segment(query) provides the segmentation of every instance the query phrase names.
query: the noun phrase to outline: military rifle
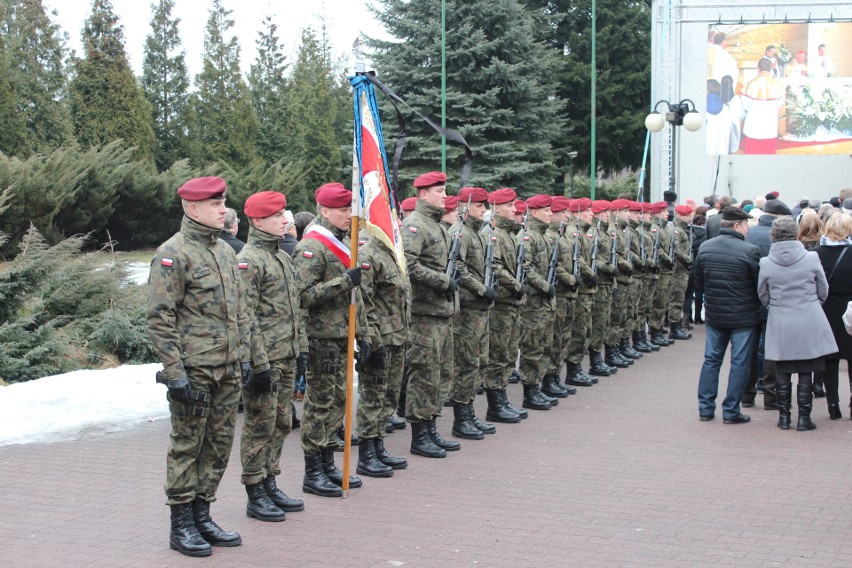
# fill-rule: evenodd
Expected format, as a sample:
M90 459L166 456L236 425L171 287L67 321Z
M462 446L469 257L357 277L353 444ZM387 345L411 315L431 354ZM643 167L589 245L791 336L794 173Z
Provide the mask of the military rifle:
M526 281L526 274L524 264L526 257L526 247L524 243L527 236L527 231L528 209L524 214L521 228L520 237L517 249L515 278L522 286Z
M655 266L655 268L659 267L659 247L660 231L660 227L658 226L655 232L655 238L653 248L652 260Z
M618 219L616 212L615 224L615 228L612 234L610 256L610 262L613 267L613 278L619 275L617 252Z
M676 227L672 226L672 232L670 240L669 251L669 256L674 266L675 260L674 252L675 247L675 243Z
M573 263L573 274L578 281L580 277L580 269L579 262L581 251L580 239L581 231L580 233L579 216L576 219L576 232L573 247L572 261Z
M463 210L458 231L452 237L452 242L448 258L448 262L444 273L452 280L458 280L459 276L456 262L459 256L461 243L461 237L463 230L463 226L467 218L469 211L470 200L472 197L472 193L468 201ZM452 300L448 294L448 301Z
M491 216L489 223L491 231L487 238L485 257L485 266L483 282L484 285L493 289L497 288L498 283L494 269L494 248L497 237L495 233L495 212L493 208L490 208Z
M565 219L560 224L556 235L553 241L553 250L548 268L547 281L548 285L556 285L556 269L558 265L559 241L564 232Z
M599 240L600 222L599 218L598 221L593 242L592 255L591 268L593 273L597 276L597 258L599 247Z
M640 218L639 224L640 242L640 257L642 261L643 265L643 271L647 260L647 252L646 252L644 236L645 236L644 223Z

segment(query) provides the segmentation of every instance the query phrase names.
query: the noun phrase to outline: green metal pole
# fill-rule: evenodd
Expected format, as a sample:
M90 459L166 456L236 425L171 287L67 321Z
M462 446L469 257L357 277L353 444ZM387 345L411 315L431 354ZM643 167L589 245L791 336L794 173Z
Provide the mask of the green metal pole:
M591 115L591 122L590 129L591 133L590 164L590 191L591 199L595 200L596 176L596 0L592 0L591 9Z
M446 129L446 0L442 0L441 3L441 124L442 128ZM441 171L446 173L446 138L442 133L441 142Z

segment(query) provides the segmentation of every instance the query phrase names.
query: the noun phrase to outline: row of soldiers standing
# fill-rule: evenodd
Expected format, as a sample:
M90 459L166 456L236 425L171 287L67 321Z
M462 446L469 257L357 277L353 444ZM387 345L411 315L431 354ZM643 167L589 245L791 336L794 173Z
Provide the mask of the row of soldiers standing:
M165 490L172 513L170 547L190 556L209 556L212 546L239 546L241 535L221 529L208 514L231 451L240 393L245 401L245 419L240 448L248 516L267 521L284 521L285 512L303 510L304 502L288 497L275 485L283 442L290 429L294 376L304 372L308 378L300 436L305 459L304 492L340 497L344 474L334 463L338 428L344 416L349 300L355 298L359 402L357 412L359 443L357 474L384 478L407 466L406 459L390 455L383 444L387 424L398 407L412 427L412 454L439 459L461 445L440 435L436 422L447 399L454 405L453 436L480 440L497 429L476 416L472 403L481 385L488 395L487 421L515 424L528 417L527 410L548 410L581 386L589 386L671 341L662 332L667 316L671 324L670 338L687 339L679 324L690 264L689 208L678 207L676 222L666 225L666 204L643 204L621 199L612 202L537 195L525 201L526 213L519 222L515 191L506 187L490 193L481 188L463 187L456 198L464 213L451 227L441 224L447 212L446 175L433 171L415 179L416 204L401 226L406 266L400 266L390 247L377 235L360 242L358 267L350 268L350 251L346 244L351 218L352 193L339 184L326 184L316 191L318 214L291 257L277 248L284 231L284 194L262 191L246 200L245 211L251 222L247 244L237 257L216 235L223 225L225 184L220 178L192 179L178 190L185 214L180 232L159 248L152 263L148 319L150 333L164 366L161 381L167 385L172 421ZM520 408L508 401L507 384L519 373L524 395ZM587 349L591 364L588 375L581 366ZM363 485L357 476L349 476L349 488ZM568 366L564 383L559 374L563 361Z

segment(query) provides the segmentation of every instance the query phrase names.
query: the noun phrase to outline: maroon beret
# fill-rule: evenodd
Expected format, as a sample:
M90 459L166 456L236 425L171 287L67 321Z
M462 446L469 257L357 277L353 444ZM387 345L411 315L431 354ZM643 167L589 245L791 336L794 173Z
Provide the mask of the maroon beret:
M458 209L459 199L455 196L447 195L445 202L445 212L448 213Z
M189 201L200 201L210 199L224 199L226 191L226 184L225 180L219 177L212 176L190 179L178 189L177 194L181 199Z
M569 206L569 211L577 213L589 209L592 205L592 200L586 197L573 200Z
M244 213L251 218L263 218L268 217L286 208L286 197L282 193L274 191L264 191L251 195L246 201L244 207Z
M552 201L551 208L552 212L556 213L567 210L569 206L571 200L563 196L555 196Z
M496 204L502 204L510 202L516 200L516 192L510 188L502 188L497 190L490 193L488 198L489 203Z
M595 214L610 210L610 202L606 200L595 200L592 204L592 212Z
M641 206L641 212L644 213L650 213L654 211L654 205L650 203L644 202L640 204Z
M470 199L470 202L484 202L488 200L488 193L485 189L476 187L464 187L459 192L457 197L458 197L459 202L466 204Z
M626 199L615 199L610 204L610 210L615 211L629 209L630 205L630 201Z
M419 189L432 187L433 186L445 184L447 179L446 173L434 171L418 176L414 181L414 187Z
M553 199L551 195L538 194L526 200L527 207L530 209L539 209L549 207L551 206Z
M641 212L643 208L643 204L640 202L630 201L629 203L629 207L631 212Z
M406 211L407 212L416 210L415 209L418 198L416 197L405 198L401 203L401 207L402 211Z
M667 209L668 205L667 202L663 201L659 201L652 204L653 208L651 212L656 214L661 212Z
M526 202L523 200L518 199L514 202L515 208L517 213L522 213L526 212L528 207Z
M328 183L319 187L315 192L315 200L319 205L330 208L338 208L351 207L352 203L352 192L339 183Z
M686 205L680 205L676 206L675 211L677 215L690 215L693 211L693 210L690 206Z

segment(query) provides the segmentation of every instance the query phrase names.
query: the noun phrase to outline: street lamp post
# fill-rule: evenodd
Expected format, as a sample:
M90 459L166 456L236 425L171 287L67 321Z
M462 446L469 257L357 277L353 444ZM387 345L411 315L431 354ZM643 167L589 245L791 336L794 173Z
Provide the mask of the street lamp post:
M693 132L699 130L704 123L704 118L696 109L695 103L689 99L685 99L677 103L671 103L665 100L661 100L655 104L654 109L645 119L645 127L652 132L660 132L667 122L672 125L672 139L670 157L669 191L676 193L676 135L678 126L684 126L688 131ZM664 115L657 110L661 105L665 105L667 109Z

